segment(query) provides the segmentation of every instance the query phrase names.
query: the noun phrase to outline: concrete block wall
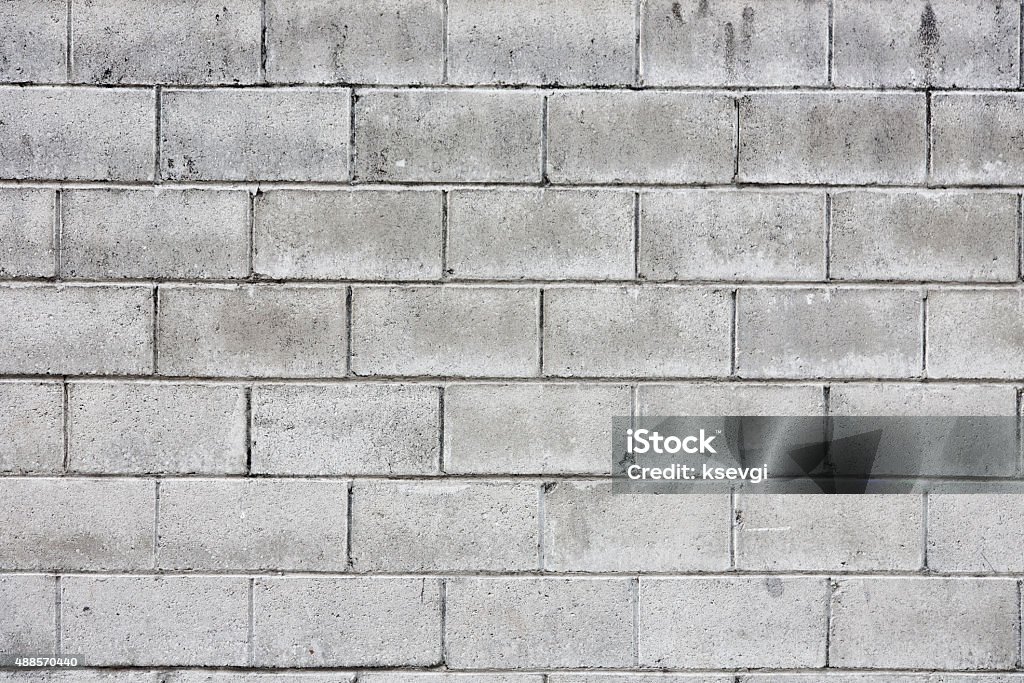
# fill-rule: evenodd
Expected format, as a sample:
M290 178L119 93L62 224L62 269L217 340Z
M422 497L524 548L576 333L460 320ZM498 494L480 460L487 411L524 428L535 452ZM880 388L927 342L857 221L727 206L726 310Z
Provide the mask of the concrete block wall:
M1022 683L1021 586L1024 576L1024 499L1014 496L617 496L608 485L611 417L632 414L1019 414L1024 377L1021 193L1024 188L1024 81L1020 3L1011 0L267 0L8 0L0 3L0 654L81 654L89 668L65 672L0 671L0 683ZM978 461L962 475L991 473Z

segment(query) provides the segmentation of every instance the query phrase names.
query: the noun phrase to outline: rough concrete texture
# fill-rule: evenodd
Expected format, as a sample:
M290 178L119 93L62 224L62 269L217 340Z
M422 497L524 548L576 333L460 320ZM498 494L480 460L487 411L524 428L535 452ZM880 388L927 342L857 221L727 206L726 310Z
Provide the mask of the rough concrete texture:
M1013 428L1024 388L1024 294L1021 198L1024 182L1021 3L1009 0L0 0L0 683L1024 683L1020 623L1024 552L1020 431ZM998 477L1015 495L918 494L897 496L623 495L610 491L612 418L707 415L726 438L750 436L727 416L999 416L1012 428L950 442L932 432L881 443L911 458L943 452L946 478ZM82 655L86 668L15 670L7 656Z

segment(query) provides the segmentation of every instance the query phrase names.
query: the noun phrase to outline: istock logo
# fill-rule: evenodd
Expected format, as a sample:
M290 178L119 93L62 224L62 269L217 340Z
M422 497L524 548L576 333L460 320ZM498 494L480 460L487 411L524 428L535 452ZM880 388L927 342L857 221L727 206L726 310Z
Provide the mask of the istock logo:
M675 454L681 451L689 454L704 453L718 453L712 445L715 435L707 436L704 429L699 429L699 435L692 435L681 438L674 436L663 437L659 432L646 429L627 429L627 449L628 453L643 454L649 453L664 454Z

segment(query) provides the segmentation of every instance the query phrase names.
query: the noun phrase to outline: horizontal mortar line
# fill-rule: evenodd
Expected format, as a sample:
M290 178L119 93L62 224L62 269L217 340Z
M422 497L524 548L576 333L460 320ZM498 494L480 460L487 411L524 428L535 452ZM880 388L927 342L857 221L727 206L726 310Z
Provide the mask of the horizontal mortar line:
M591 288L630 287L663 288L686 288L690 287L760 289L760 288L833 290L842 289L901 290L927 288L935 290L1024 290L1024 281L886 280L721 280L697 279L692 280L624 279L473 279L459 278L428 280L402 280L267 278L188 279L158 278L112 278L108 279L53 277L0 277L0 287L29 287L33 285L46 285L62 287L142 287L167 286L196 287L286 286L297 289L323 287L403 288L415 287L477 289L499 288L506 289L543 287L551 289L585 287Z
M262 672L278 674L299 673L339 673L458 674L515 674L530 675L578 673L589 673L619 675L644 674L737 674L741 675L766 674L819 674L840 675L853 673L894 674L949 674L958 678L971 679L1001 674L1024 674L1024 669L1002 669L966 670L931 668L909 668L905 669L832 667L810 668L750 668L736 669L678 668L662 666L639 666L631 668L618 668L575 667L542 669L533 667L523 668L454 668L441 665L432 667L418 666L320 666L300 667L278 666L248 666L196 665L186 666L164 665L92 665L75 669L79 671L153 673L197 672L204 673L229 672ZM0 666L0 671L26 671L22 668Z
M99 374L79 375L54 372L50 374L0 373L0 382L7 381L60 382L63 377L69 382L233 383L280 384L425 384L429 385L452 384L538 384L549 383L590 384L632 384L646 386L681 383L696 383L750 386L770 384L797 385L894 383L917 385L935 384L940 385L979 384L1024 385L1024 376L1012 378L943 378L911 376L891 377L876 376L858 377L751 378L736 376L676 376L654 377L618 376L528 376L506 377L484 376L424 376L380 375L333 377L214 376L194 375L143 375Z
M609 472L553 472L549 473L479 472L430 472L410 474L366 473L311 474L287 472L238 472L218 473L202 472L194 473L172 472L95 472L71 470L66 473L9 471L0 473L0 481L34 480L53 481L134 480L146 482L234 482L278 480L316 482L342 484L374 481L412 483L421 482L534 483L613 483L617 479ZM875 483L927 482L950 485L959 484L1024 484L1024 475L909 475L881 474L870 478ZM801 483L809 479L801 475L778 475L771 480L776 483ZM698 490L692 492L680 491L670 495L716 495L729 493L725 490L704 491ZM737 495L789 495L783 492L753 490L749 492L737 491ZM921 491L869 494L870 495L923 495ZM857 476L837 477L836 482L861 481ZM657 495L653 493L633 492L629 495ZM931 495L949 495L942 492L932 492ZM658 485L647 479L647 484ZM619 477L620 483L628 483ZM826 416L811 416L818 419ZM1003 417L1015 419L1012 415Z
M608 190L649 191L670 190L787 191L829 190L838 192L846 190L885 191L945 191L1009 193L1022 191L1024 183L956 184L765 182L724 182L718 183L702 181L667 183L591 182L576 182L554 181L545 184L542 180L497 182L493 181L382 180L288 181L265 179L239 180L144 180L140 181L120 180L68 180L53 178L2 178L0 188L83 189L147 189L156 191L170 189L261 191L288 190L324 191L329 190L471 190L476 191L526 189L571 190Z
M32 569L28 570L0 569L0 576L42 576L116 578L149 577L196 578L280 578L284 579L325 578L431 579L450 578L502 578L513 579L556 578L574 578L589 581L607 579L622 581L630 578L669 579L726 579L768 577L778 578L859 579L953 579L994 581L1009 581L1024 577L1024 572L1010 573L971 573L939 572L928 570L884 570L862 571L782 570L776 571L736 569L731 570L652 572L635 571L581 572L527 570L518 571L478 570L411 571L407 572L387 571L374 572L329 570L321 571L278 569L270 570L193 570L167 569L121 570Z
M747 84L637 84L630 82L598 84L547 84L520 82L510 83L489 82L479 83L381 83L334 81L274 81L263 83L178 83L167 81L135 82L66 82L44 83L28 81L0 81L0 88L44 90L61 89L136 90L152 90L159 87L165 91L258 90L334 90L357 89L365 91L448 91L603 92L663 92L726 93L731 95L790 92L832 94L856 93L879 94L925 94L930 92L972 95L993 93L1012 94L1024 94L1017 86L993 87L976 87L893 85L842 86L834 87L824 84L775 84L769 85Z

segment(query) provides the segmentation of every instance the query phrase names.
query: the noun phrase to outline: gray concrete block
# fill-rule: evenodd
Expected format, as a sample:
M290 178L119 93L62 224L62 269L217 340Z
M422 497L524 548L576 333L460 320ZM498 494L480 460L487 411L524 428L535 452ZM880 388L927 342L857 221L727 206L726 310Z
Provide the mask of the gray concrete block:
M77 82L114 83L235 84L256 82L259 78L261 29L260 0L179 0L175 2L154 3L143 0L86 0L73 6L71 43L73 47L72 78Z
M906 87L1017 88L1019 75L1018 44L1019 6L992 0L916 0L897 4L868 0L838 0L834 10L834 83L841 87Z
M370 577L320 578L267 578L256 578L254 597L254 648L256 665L261 667L410 666L433 666L441 662L441 580L432 578L374 578Z
M487 578L462 577L447 580L446 664L454 668L621 668L631 666L633 659L632 591L629 579L551 578Z
M146 278L173 279L238 278L248 276L249 202L248 193L210 190L70 190L64 192L62 199L61 275L72 278Z
M0 347L6 351L0 357L0 372L18 374L129 374L152 372L153 293L150 287L14 285L0 287L0 309L8 313L4 325L0 326Z
M1024 150L1018 142L1024 134L1024 93L938 93L932 96L932 182L946 185L969 184L1002 185L1018 185L1024 182Z
M256 671L232 672L181 671L161 674L158 683L356 683L356 674L352 672L278 672Z
M957 384L928 384L881 383L877 384L832 384L830 391L830 413L834 415L875 416L1014 416L1016 409L1016 389L1011 385Z
M5 502L0 508L0 543L5 549L0 558L0 568L12 570L137 570L151 567L153 563L153 532L156 502L155 486L153 481L113 479L2 478L0 482L0 499Z
M641 578L639 586L639 649L641 666L667 668L822 668L826 661L826 634L827 580L822 577L770 577L687 578Z
M912 290L817 288L809 289L772 288L751 288L738 291L736 368L742 377L810 378L817 377L914 377L921 373L921 292Z
M203 287L202 286L161 286L159 293L158 348L160 373L165 375L326 377L344 375L346 371L346 353L347 321L345 288L326 286L259 285Z
M539 485L535 483L462 481L358 481L353 485L351 553L356 571L414 572L419 571L512 571L538 569L538 513Z
M924 555L923 539L924 535L923 503L920 495L748 495L736 497L736 564L740 569L762 571L914 571L923 567Z
M739 101L740 134L738 168L739 181L756 183L899 184L924 182L926 172L926 101L923 93L883 93L849 92L837 93L764 92L744 95Z
M0 473L54 473L62 470L63 437L63 387L57 383L17 382L0 382Z
M90 664L102 666L245 666L247 659L248 619L248 580L242 577L196 576L123 576L107 577L70 576L62 578L62 651L70 653L87 653Z
M551 571L578 572L655 572L724 571L730 567L730 495L645 496L612 494L610 482L582 482L562 481L544 491L544 569Z
M941 572L1002 573L1019 573L1024 571L1024 509L1020 495L950 495L936 494L929 496L928 509L928 559L930 568Z
M513 4L492 0L451 0L448 7L448 45L451 82L461 84L501 83L508 84L611 85L632 84L634 79L634 8L631 0L548 0L544 2Z
M669 86L704 85L825 85L828 74L828 6L826 0L786 0L757 4L739 0L682 3L672 0L654 0L644 3L641 40L644 84Z
M637 415L644 416L759 416L812 416L824 414L823 388L819 385L722 384L678 383L674 384L642 384L637 387Z
M370 672L360 673L359 679L368 683L541 683L541 674L453 672L417 672L389 671L387 672Z
M334 0L327 2L312 0L268 0L267 5L267 50L266 59L267 79L272 82L359 83L397 84L440 83L442 78L444 54L443 44L444 22L443 3L439 0Z
M594 91L552 93L549 97L547 173L553 183L639 183L729 182L733 178L736 120L734 98L718 93Z
M710 673L694 674L672 673L588 673L557 673L549 675L548 679L553 683L735 683L734 678L731 674L714 674Z
M909 673L901 675L890 673L829 673L823 677L818 673L758 674L739 676L737 683L819 683L823 682L828 683L1010 683L1015 679L998 676L994 677L982 675L959 676L955 674L933 673Z
M241 386L182 383L88 383L72 383L68 389L68 409L69 429L68 466L71 471L101 474L113 473L136 474L158 473L187 474L235 474L244 472L246 460L246 412L244 391Z
M634 197L632 192L584 190L517 189L513 190L460 190L450 193L447 266L452 277L475 279L632 279L634 275Z
M541 176L541 153L542 95L538 92L502 90L379 90L358 92L355 107L355 177L362 181L491 182L537 182Z
M98 670L90 670L79 668L64 670L49 668L44 669L15 671L11 672L0 672L0 683L163 683L155 672L122 670L113 672Z
M66 0L34 0L30 2L5 2L0 7L0 81L13 82L57 83L66 80L66 65L67 5Z
M641 278L656 280L820 280L825 277L825 196L816 192L762 192L702 190L644 192L641 198L639 273Z
M928 295L927 358L928 375L932 377L995 378L1017 378L1024 374L1024 320L1016 313L1024 308L1024 292L1017 290L933 290Z
M274 89L232 89L168 90L163 92L161 103L161 178L168 180L214 180L345 181L349 179L350 91L342 88L332 89L300 88Z
M1010 669L1015 666L1020 650L1019 597L1016 580L1002 579L896 578L843 578L837 581L832 600L830 650L830 665L841 668L917 668L957 670Z
M439 191L325 191L321 192L284 190L258 194L255 201L254 269L257 274L275 278L306 279L415 280L440 279L442 272L442 197Z
M690 375L701 376L728 375L730 368L730 331L732 308L729 292L717 289L684 287L606 287L598 288L569 287L546 289L544 297L544 371L547 375L659 377Z
M0 277L53 277L55 269L55 192L50 189L0 189Z
M158 528L158 566L163 569L186 570L246 570L343 571L346 565L348 481L262 480L241 481L221 480L168 480L161 483Z
M13 654L50 654L56 652L55 612L56 606L55 577L51 576L35 575L0 575L0 602L5 606L0 612L0 651Z
M609 473L611 468L610 452L612 417L630 415L630 391L626 385L584 384L452 384L445 389L445 471L454 474L502 474Z
M252 391L252 472L263 474L326 475L348 474L353 475L379 474L394 475L433 474L439 470L439 393L437 387L421 385L345 384L338 385L256 385Z
M830 250L830 275L834 279L878 280L1013 281L1017 279L1017 197L1011 194L989 193L958 193L923 191L896 191L886 192L855 191L833 193ZM970 236L966 240L965 229L969 230Z
M0 86L0 118L5 124L0 130L0 177L17 179L149 181L154 178L155 98L153 91L138 89L78 88L43 87L32 88Z
M539 294L537 289L522 288L446 287L354 287L352 304L352 371L358 375L524 376L536 376L539 366L539 343L538 336Z

